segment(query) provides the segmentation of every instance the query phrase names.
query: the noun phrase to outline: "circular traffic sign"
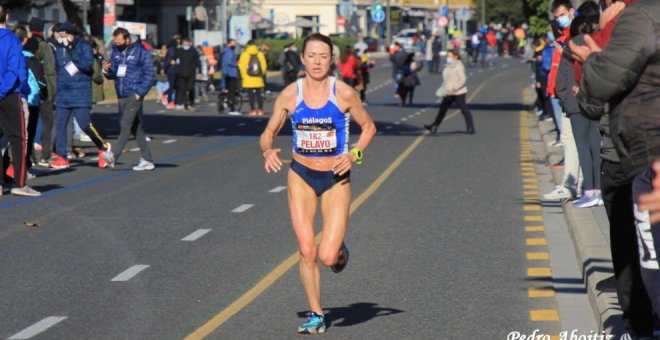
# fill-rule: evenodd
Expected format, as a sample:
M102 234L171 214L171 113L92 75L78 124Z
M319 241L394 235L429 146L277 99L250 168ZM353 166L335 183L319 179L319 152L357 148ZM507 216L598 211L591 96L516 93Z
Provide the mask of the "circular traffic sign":
M380 23L384 21L385 19L385 13L382 9L378 9L378 10L373 11L371 17L373 22L378 23Z
M442 16L437 19L438 20L438 24L439 26L444 28L448 26L448 18L446 16Z

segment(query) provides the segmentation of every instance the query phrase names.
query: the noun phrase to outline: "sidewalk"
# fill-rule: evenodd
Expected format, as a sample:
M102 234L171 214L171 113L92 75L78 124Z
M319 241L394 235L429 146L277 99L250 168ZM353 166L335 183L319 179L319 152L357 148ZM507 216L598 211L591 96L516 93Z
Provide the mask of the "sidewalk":
M565 200L561 202L568 227L583 275L584 284L593 310L595 320L601 331L605 331L609 334L621 334L625 332L622 322L620 309L615 288L611 258L609 224L604 207L599 207L584 209L574 208L570 201ZM541 122L537 120L545 152L546 167L559 162L563 157L563 149L559 147L552 148L547 144L556 140L556 134L553 122ZM563 176L563 169L551 169L552 177L555 183L561 183ZM543 205L552 202L543 200Z

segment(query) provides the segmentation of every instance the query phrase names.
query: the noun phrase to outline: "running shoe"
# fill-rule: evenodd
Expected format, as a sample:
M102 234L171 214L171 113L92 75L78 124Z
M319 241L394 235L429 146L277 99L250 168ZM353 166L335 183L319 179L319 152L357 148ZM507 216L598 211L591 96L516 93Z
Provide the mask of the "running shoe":
M155 167L154 163L146 160L142 158L140 158L140 160L138 164L132 168L135 171L150 171L155 169Z
M43 158L39 159L39 160L37 164L42 167L49 167L50 165L50 160L48 160Z
M55 160L49 163L49 165L51 168L58 169L64 169L69 168L69 161L66 159L58 155Z
M115 168L114 167L114 158L111 151L111 145L110 143L106 143L106 150L99 150L98 153L98 167L101 168L105 168L112 163L111 167ZM112 156L106 156L106 154L110 154ZM106 160L111 158L111 162Z
M346 267L349 260L349 252L344 242L342 242L342 245L339 251L338 260L336 264L331 267L331 270L335 273L339 273L343 271Z
M175 103L173 102L171 102L167 104L166 107L168 109L175 109L176 107Z
M87 134L83 133L79 136L79 140L82 142L90 142L92 141L90 137Z
M308 316L307 321L298 327L297 334L321 334L325 332L326 327L324 319L324 315L320 315L313 312L310 312Z
M34 197L41 196L41 193L37 191L26 185L22 188L12 188L10 192L14 195L25 196L29 196Z
M591 196L586 195L581 198L572 202L574 207L579 208L588 208L598 206L601 199L600 195L597 195Z
M559 200L568 198L572 197L572 194L570 190L562 185L557 185L555 189L555 190L552 191L546 194L542 197L546 200Z
M263 116L265 114L263 109L258 109L257 111L257 115L259 116Z

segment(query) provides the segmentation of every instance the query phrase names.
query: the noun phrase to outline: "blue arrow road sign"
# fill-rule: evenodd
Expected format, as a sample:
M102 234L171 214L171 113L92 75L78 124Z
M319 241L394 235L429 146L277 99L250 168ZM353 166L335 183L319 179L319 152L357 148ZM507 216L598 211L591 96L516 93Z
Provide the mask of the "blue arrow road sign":
M375 10L377 11L373 11L371 17L373 22L378 23L380 23L384 21L385 19L385 12L382 10Z

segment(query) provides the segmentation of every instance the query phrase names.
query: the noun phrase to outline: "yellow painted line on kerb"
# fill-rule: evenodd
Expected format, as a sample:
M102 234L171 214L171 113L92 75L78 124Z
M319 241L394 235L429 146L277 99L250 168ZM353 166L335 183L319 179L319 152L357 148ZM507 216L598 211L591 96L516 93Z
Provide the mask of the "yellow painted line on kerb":
M541 216L525 216L524 219L527 222L534 222L543 221L543 217Z
M231 304L189 335L185 337L185 340L190 340L203 339L252 302L281 277L299 261L299 254L297 251L290 256L276 267L259 281L251 288ZM361 206L386 180L404 161L426 137L429 133L426 133L421 136L417 137L409 147L401 154L397 158L375 181L371 183L367 189L350 204L349 216ZM491 81L505 74L501 73L484 82L476 89L468 99L470 101ZM445 121L457 115L460 111L456 110L445 118ZM320 240L321 232L315 237L317 244Z
M559 315L557 311L555 310L531 310L530 313L530 317L531 321L559 321Z
M528 297L533 298L539 298L554 297L555 293L554 288L550 287L538 287L534 288L529 288L528 291Z
M526 232L543 232L545 231L545 227L543 226L526 226L525 229Z

